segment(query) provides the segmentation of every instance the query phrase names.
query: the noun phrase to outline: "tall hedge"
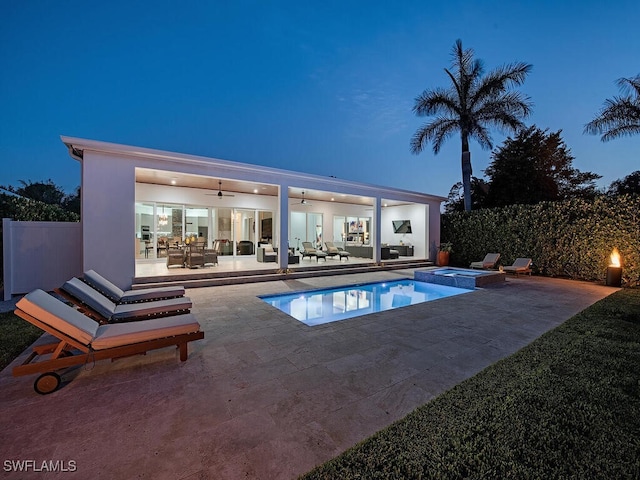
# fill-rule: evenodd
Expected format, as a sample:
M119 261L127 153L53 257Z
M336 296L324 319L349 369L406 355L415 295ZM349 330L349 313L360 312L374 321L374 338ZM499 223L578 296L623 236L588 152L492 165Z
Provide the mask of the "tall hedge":
M620 251L623 264L623 276L635 281L640 275L640 195L623 195L615 197L602 196L593 200L575 199L559 202L544 202L533 205L515 205L499 208L444 214L442 218L442 241L452 242L454 251L451 256L451 264L458 266L468 266L470 262L480 260L489 252L500 252L502 265L511 264L517 257L532 257L535 271L543 275L554 276L566 276L576 279L603 281L611 252L614 246Z

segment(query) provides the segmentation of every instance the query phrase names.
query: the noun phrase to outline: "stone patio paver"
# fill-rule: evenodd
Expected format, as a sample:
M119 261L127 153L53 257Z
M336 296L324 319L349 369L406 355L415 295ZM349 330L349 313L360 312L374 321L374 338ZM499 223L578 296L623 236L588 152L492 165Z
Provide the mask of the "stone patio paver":
M576 313L616 290L589 283L543 278L508 278L504 284L464 295L310 328L259 300L256 295L291 291L304 285L314 288L413 276L408 270L194 289L187 292L194 302L193 311L205 332L205 339L191 344L188 362L178 363L173 348L152 352L147 355L77 368L62 377L69 382L52 395L40 396L31 389L35 376L12 378L8 367L0 375L0 451L4 460L75 460L78 471L63 474L60 478L132 479L282 479L294 478L341 452L496 361L510 355ZM3 472L4 478L47 478L44 472Z

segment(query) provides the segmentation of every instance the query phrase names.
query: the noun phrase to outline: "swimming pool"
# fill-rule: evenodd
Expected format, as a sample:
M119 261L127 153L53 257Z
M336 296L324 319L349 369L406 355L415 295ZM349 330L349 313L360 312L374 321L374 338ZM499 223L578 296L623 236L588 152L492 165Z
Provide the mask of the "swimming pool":
M410 279L385 282L379 282L284 294L259 296L264 301L309 326L319 325L382 311L467 293L472 290L427 283Z

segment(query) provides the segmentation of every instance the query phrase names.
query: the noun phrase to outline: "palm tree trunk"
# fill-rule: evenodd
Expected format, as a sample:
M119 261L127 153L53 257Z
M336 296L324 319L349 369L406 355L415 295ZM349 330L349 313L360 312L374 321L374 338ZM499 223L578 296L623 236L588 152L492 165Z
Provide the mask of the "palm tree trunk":
M471 157L469 149L468 139L465 134L462 137L462 151L461 162L462 166L463 188L464 205L465 211L471 211L471 176L472 174Z

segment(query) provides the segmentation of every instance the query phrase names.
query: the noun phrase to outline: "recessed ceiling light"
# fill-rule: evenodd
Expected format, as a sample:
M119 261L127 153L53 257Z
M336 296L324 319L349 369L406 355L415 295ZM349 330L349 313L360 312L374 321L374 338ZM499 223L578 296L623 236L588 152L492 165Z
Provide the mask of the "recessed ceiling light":
M332 196L331 201L335 201L335 200Z
M175 178L172 178L171 180L171 184L174 185L176 185L177 182Z
M254 189L253 192L253 193L257 194L258 193L258 189Z

